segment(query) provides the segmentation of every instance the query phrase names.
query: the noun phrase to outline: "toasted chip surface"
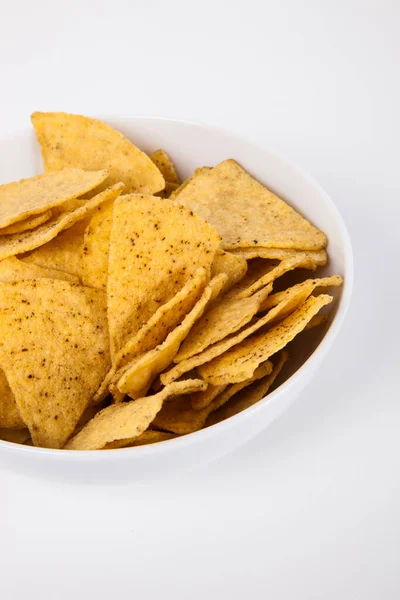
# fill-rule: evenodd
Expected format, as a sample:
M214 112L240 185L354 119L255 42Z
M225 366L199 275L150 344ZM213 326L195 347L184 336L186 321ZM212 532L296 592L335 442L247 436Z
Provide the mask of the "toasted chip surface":
M225 291L229 291L238 282L245 276L248 268L247 261L239 256L235 256L231 253L218 250L216 254L213 262L211 266L211 276L213 277L221 273L224 273L228 275L228 279Z
M169 301L183 286L199 267L209 270L221 238L210 225L191 213L184 207L153 196L133 195L124 195L114 203L113 221L110 239L108 284L107 289L111 352L113 357L124 345L162 305Z
M231 252L234 256L249 260L259 258L283 261L281 260L290 259L294 257L299 257L303 258L304 262L310 264L310 268L321 266L324 266L327 262L327 254L324 249L312 251L297 250L280 248L267 248L259 246L232 249Z
M328 276L330 277L310 279L295 285L283 291L272 294L265 299L260 307L262 311L270 309L282 303L286 303L285 313L291 312L291 304L286 301L291 298L294 300L294 309L311 294L315 289L320 288L340 286L343 282L343 279L339 276Z
M57 279L78 283L79 281L78 277L55 269L46 268L20 260L13 256L0 261L0 282L28 279L35 279L46 278Z
M166 182L170 183L179 184L180 182L174 165L172 161L166 151L162 149L158 149L151 154L150 157L152 161L157 167L163 176Z
M54 173L48 173L0 186L0 228L5 227L34 215L42 213L67 201L80 196L93 189L105 180L108 174L107 170L87 171L80 169L70 168Z
M229 298L224 296L211 307L193 327L183 343L176 357L176 363L185 360L196 354L198 354L208 347L237 331L247 324L254 316L258 311L272 289L272 285L270 284L248 298Z
M131 398L137 398L146 393L157 375L163 370L169 366L177 353L180 345L185 338L195 322L200 318L206 308L208 303L216 296L226 280L226 274L220 274L211 281L204 291L201 297L190 312L184 319L168 336L164 342L152 350L141 356L133 360L124 370L121 378L117 372L115 377L117 386L120 392L128 394Z
M67 166L91 170L106 168L110 171L106 181L107 185L124 182L127 192L155 193L164 188L164 180L160 172L146 154L141 151L122 134L101 121L83 116L64 113L49 113L35 112L30 116L41 148L45 171L57 171Z
M326 236L286 203L250 176L233 160L226 160L213 169L199 173L173 197L176 201L186 206L210 222L221 235L224 249L258 245L273 248L321 249L327 245Z
M25 255L22 260L26 263L64 272L73 276L79 280L82 278L82 268L84 240L84 233L88 224L87 219L83 219L64 231L58 234L55 238L33 251L29 255Z
M0 229L0 235L6 235L23 232L29 230L31 230L40 225L44 223L50 219L53 211L49 210L42 213L32 216L8 226Z
M79 450L91 450L104 448L108 444L117 440L127 439L131 440L141 435L148 427L160 410L165 400L180 394L189 394L196 390L205 389L206 385L200 380L186 380L181 382L176 382L166 387L157 394L126 403L114 404L102 410L73 438L67 444L65 448Z
M107 288L108 272L109 247L113 213L114 199L99 205L92 215L84 234L83 244L82 267L82 280L85 285L99 289L106 292Z
M241 345L230 350L206 364L199 366L198 370L204 380L214 385L220 385L226 383L240 382L251 377L260 363L265 361L287 345L299 333L303 330L314 315L324 306L332 302L332 297L327 295L321 295L317 297L311 297L303 304L281 322L264 333L253 336L244 341Z
M104 449L111 449L132 447L137 446L151 444L160 442L175 438L176 436L175 434L168 432L153 430L149 430L151 429L145 431L136 438L129 438L108 443L104 447Z
M79 419L110 366L105 295L98 291L62 281L51 279L34 280L0 283L0 365L4 371L22 418L30 430L35 445L57 448L62 447L73 431Z
M272 372L268 375L261 378L255 376L260 367L256 370L252 378L240 384L236 384L229 386L225 399L220 408L211 414L206 421L206 426L212 425L220 422L250 407L264 398L280 373L288 357L287 351L283 350L280 354Z
M114 185L81 204L71 210L57 214L44 224L34 229L34 230L6 236L0 236L0 260L7 257L31 251L54 239L60 232L69 228L73 225L89 216L102 203L110 199L115 198L120 195L123 189L123 183Z
M25 427L25 424L20 414L16 404L15 399L7 380L5 373L0 368L0 428L20 429Z

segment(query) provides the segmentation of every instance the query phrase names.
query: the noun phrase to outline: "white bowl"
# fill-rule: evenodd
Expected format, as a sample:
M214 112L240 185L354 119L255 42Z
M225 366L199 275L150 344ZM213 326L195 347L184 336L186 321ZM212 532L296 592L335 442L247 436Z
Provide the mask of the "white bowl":
M85 481L118 479L131 477L140 478L167 476L184 468L196 466L220 456L243 444L268 426L292 404L315 373L328 352L343 323L350 301L353 282L353 261L351 244L340 214L327 194L310 176L284 158L260 148L223 130L187 122L157 118L120 117L104 119L121 131L139 147L148 153L160 147L168 151L176 164L182 178L188 177L196 167L214 165L227 158L233 158L258 179L285 199L328 235L330 264L321 272L343 274L345 283L342 289L338 291L331 321L325 331L317 333L306 353L302 352L294 366L297 370L266 398L247 410L223 422L190 435L153 445L105 451L73 451L36 448L0 441L0 465L21 469L36 476L71 478ZM41 159L34 133L30 128L0 141L1 162L0 167L0 184L41 172Z

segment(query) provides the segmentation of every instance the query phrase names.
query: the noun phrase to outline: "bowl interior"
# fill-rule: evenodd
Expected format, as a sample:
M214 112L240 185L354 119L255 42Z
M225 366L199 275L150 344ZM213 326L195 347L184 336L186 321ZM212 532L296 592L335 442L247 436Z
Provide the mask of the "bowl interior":
M296 360L291 360L290 370L286 370L280 383L287 379L309 358L339 314L343 318L351 291L352 267L351 247L344 226L335 206L319 185L297 167L278 155L271 153L222 130L181 121L155 118L121 117L103 119L123 133L148 154L157 148L163 148L169 153L176 165L180 177L184 179L191 175L196 167L213 166L224 159L233 158L255 177L279 195L326 233L329 240L329 264L318 271L319 275L339 274L345 277L345 284L342 290L333 291L339 298L334 305L329 322L323 331L318 328L307 333L293 348L292 356L297 356ZM37 174L42 171L40 152L32 129L26 129L0 142L2 160L0 166L0 184ZM313 276L307 271L304 278Z

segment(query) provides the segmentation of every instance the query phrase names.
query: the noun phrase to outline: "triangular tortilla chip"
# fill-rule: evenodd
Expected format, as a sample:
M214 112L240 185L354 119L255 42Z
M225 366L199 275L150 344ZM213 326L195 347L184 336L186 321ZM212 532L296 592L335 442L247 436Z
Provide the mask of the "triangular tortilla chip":
M228 386L226 393L222 394L224 400L220 408L212 413L208 418L206 422L206 427L220 422L250 407L264 398L280 373L288 357L287 351L283 350L280 354L275 366L270 374L261 378L256 375L262 365L257 368L252 378L241 383Z
M0 236L0 260L7 257L28 252L37 248L52 240L62 231L69 228L73 225L89 216L99 205L108 200L115 198L121 194L124 185L121 183L110 187L72 210L54 215L49 221L33 230L6 236Z
M62 447L74 430L79 419L110 367L105 295L99 291L58 280L42 279L10 282L0 284L0 363L13 393L22 419L30 429L34 445L57 448Z
M150 158L157 167L163 176L166 183L180 184L174 164L165 150L159 149L150 154Z
M99 206L93 214L86 229L84 236L82 267L82 280L85 285L99 289L105 292L107 291L108 269L109 247L112 222L114 201L111 200Z
M184 285L199 267L204 267L208 272L221 238L213 228L182 206L152 196L132 195L121 196L114 204L113 221L110 239L108 284L108 314L112 358L123 347L130 337L134 336L158 308L170 300Z
M55 269L72 275L80 280L82 277L82 269L84 238L84 233L89 221L85 218L59 234L53 239L22 258L23 262L51 269Z
M34 215L1 229L0 230L0 235L9 235L14 233L18 233L33 229L49 220L52 215L52 211L48 210L40 214Z
M164 188L164 179L149 157L135 146L122 134L101 121L83 116L64 113L47 113L35 112L30 116L41 148L45 171L57 171L67 166L78 167L89 170L107 168L110 174L104 185L109 185L119 182L125 183L127 192L155 193Z
M148 429L141 434L137 437L133 438L129 438L108 443L104 447L104 449L112 449L133 447L137 446L150 444L157 443L169 440L178 437L172 433Z
M263 311L269 310L277 306L282 303L286 304L285 313L286 315L299 305L299 298L301 297L303 301L318 288L332 287L342 285L343 279L339 276L328 276L330 277L310 279L295 285L283 291L268 296L262 304L260 310ZM294 304L292 305L285 303L291 298L293 298Z
M215 302L197 323L193 327L183 343L176 357L176 361L180 362L200 353L208 347L234 333L246 325L254 316L259 311L260 307L272 290L272 284L270 284L248 298L239 299L223 296L219 301Z
M206 390L201 392L196 392L190 395L190 399L191 407L195 410L200 410L209 406L216 396L220 396L227 386L228 384L223 385L219 386L214 386L209 384Z
M126 403L114 404L102 410L74 437L67 443L66 448L76 450L92 450L104 448L108 444L117 440L127 439L131 441L134 437L139 437L150 425L166 400L177 395L188 394L196 390L205 389L207 385L200 380L186 380L181 382L177 382L166 387L157 394Z
M191 311L183 320L168 336L162 344L135 359L124 368L122 376L117 372L115 379L118 390L124 394L128 394L132 398L138 398L146 394L156 376L163 370L169 366L177 353L180 345L185 338L195 322L200 318L210 301L217 296L223 286L227 276L225 274L221 274L209 282L202 295Z
M79 197L96 187L105 180L108 174L108 170L88 171L72 168L53 173L42 174L30 178L0 186L0 229L23 220L31 216L45 212L50 208L59 206L71 199Z
M226 249L241 247L262 246L273 248L291 248L317 250L327 246L327 237L286 203L250 176L233 160L226 160L210 171L204 171L194 176L190 182L174 195L174 200L189 208L212 224L222 237L222 246Z
M112 366L101 386L94 396L94 402L98 402L104 399L109 392L109 386L117 371L129 363L138 356L143 355L163 342L169 333L177 327L192 309L201 295L208 280L208 274L204 268L199 268L176 295L168 302L160 307L135 335L131 337L119 352L115 355ZM122 374L120 373L118 380Z
M332 297L327 295L321 295L316 297L311 297L290 315L266 332L250 337L241 344L209 362L198 367L198 371L205 380L213 385L221 385L225 383L231 383L240 382L251 377L260 363L265 361L282 349L300 333L315 314L324 306L332 302Z

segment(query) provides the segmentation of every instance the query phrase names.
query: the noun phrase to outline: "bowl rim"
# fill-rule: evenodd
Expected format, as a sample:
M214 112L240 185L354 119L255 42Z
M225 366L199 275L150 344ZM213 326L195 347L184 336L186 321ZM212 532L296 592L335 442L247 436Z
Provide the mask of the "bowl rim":
M313 365L317 365L329 351L342 326L349 308L354 284L354 256L351 242L346 225L334 201L321 185L304 169L280 152L271 150L223 127L209 124L199 121L150 115L125 115L108 114L93 117L106 122L116 120L129 122L136 120L161 121L199 128L231 138L237 142L249 144L259 152L270 154L282 162L315 189L325 202L334 216L344 246L344 283L337 311L327 331L317 347L301 366L284 382L280 386L254 405L225 420L195 432L160 442L141 446L111 449L106 452L102 450L73 450L36 447L0 440L0 452L4 450L26 455L41 456L59 461L71 460L82 462L82 458L86 462L108 461L117 451L118 457L130 460L152 455L157 455L165 449L176 450L204 441L218 433L237 427L240 421L245 421L264 409L267 404L276 404L281 396L300 382ZM7 134L1 141L5 141L10 137L31 131L26 127Z

